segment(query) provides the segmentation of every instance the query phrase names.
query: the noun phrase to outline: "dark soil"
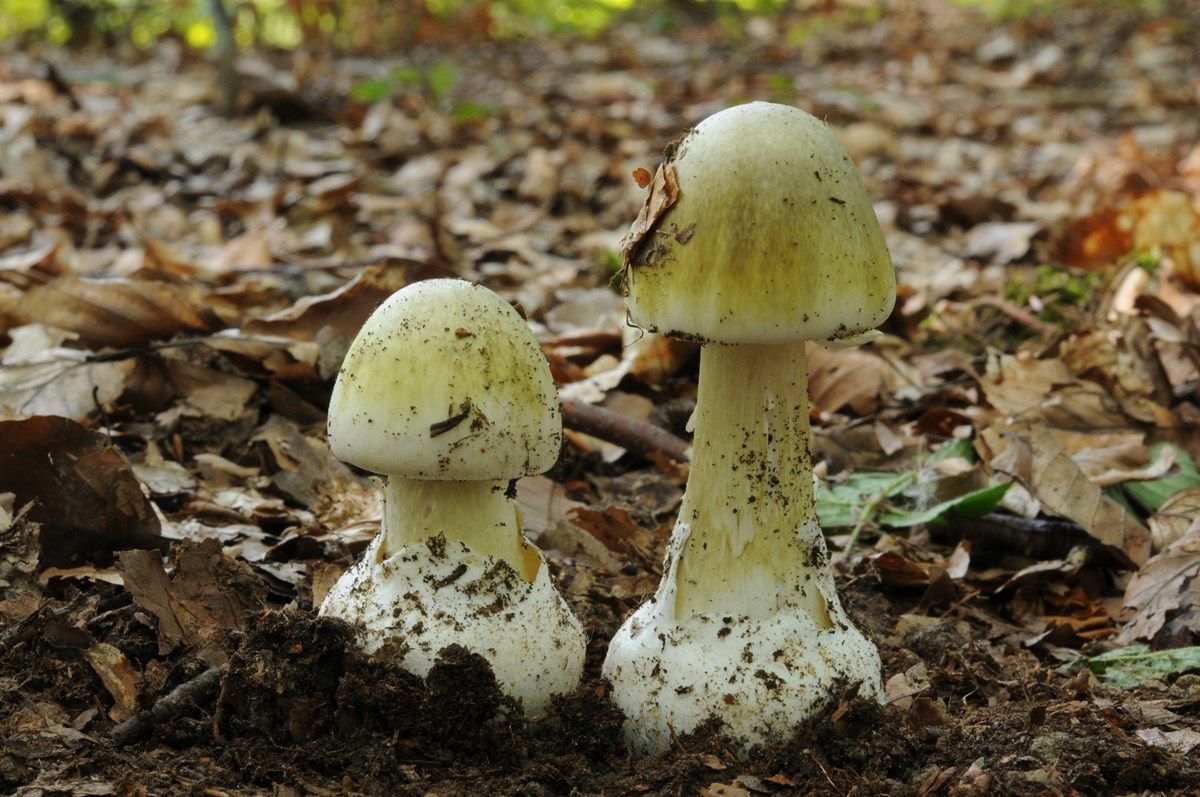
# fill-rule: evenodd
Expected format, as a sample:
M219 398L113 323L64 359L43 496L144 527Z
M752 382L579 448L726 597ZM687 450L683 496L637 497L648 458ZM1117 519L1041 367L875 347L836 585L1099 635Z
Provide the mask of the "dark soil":
M155 728L151 737L117 750L107 740L105 688L79 652L102 638L134 657L153 653L149 631L121 606L110 629L93 635L75 622L94 602L79 596L48 605L19 628L0 662L0 787L9 792L28 783L64 784L61 790L16 793L74 794L88 777L102 777L127 794L194 794L201 783L213 793L511 794L691 794L723 784L754 794L1038 794L1187 793L1200 776L1197 761L1144 745L1133 734L1138 721L1119 701L1127 699L1089 678L1039 667L1027 653L1006 654L974 636L972 625L950 617L881 643L887 677L923 663L932 687L907 703L879 706L846 694L829 712L801 726L793 738L740 761L723 745L715 723L678 740L672 751L642 760L628 755L620 735L621 715L609 700L593 658L585 685L556 701L546 715L527 719L498 689L486 661L458 647L447 648L425 681L398 668L387 650L368 657L352 647L349 627L302 610L273 610L248 618L247 630L229 635L228 662L218 695ZM203 663L183 654L166 675L160 694L204 670ZM846 596L851 607L868 603L857 594L873 589L859 580ZM863 628L887 624L894 616L858 616Z

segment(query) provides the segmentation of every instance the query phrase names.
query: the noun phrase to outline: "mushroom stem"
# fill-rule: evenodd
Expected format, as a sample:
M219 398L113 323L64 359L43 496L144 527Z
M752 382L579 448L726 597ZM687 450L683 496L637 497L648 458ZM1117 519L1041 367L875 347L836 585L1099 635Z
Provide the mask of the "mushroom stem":
M832 626L826 601L838 601L827 564L828 556L816 513L812 472L805 342L790 344L707 344L702 348L697 406L693 418L695 436L689 481L672 537L670 556L677 559L674 604L677 621L701 614L764 617L788 606L806 610L821 629ZM671 589L664 578L662 589Z
M507 483L502 481L461 481L415 480L393 475L388 478L384 493L383 540L378 550L380 559L385 559L413 544L442 535L448 540L460 540L478 554L504 560L527 581L533 581L540 566L540 559L534 549L523 539L521 510L506 493Z

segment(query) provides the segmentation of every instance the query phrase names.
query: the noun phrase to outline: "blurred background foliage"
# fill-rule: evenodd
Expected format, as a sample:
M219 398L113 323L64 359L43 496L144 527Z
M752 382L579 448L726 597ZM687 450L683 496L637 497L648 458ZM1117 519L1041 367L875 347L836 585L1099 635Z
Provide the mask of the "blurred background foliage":
M349 52L369 53L442 37L495 38L552 34L594 35L619 19L634 15L658 28L669 27L679 19L699 17L710 19L768 13L793 4L785 0L507 0L225 0L231 16L236 41L240 47L263 46L290 49L318 40ZM129 44L145 50L163 37L175 37L198 49L213 47L217 41L210 0L0 0L0 39L79 46Z
M878 17L894 0L588 0L225 0L236 44L241 48L266 47L287 50L316 43L344 52L364 54L385 53L417 42L547 35L595 35L616 21L632 19L660 32L690 21L716 21L735 31L745 17L824 7L848 7L863 17ZM56 45L148 48L169 36L199 50L216 47L219 33L213 19L213 0L0 0L0 41L21 44L46 43ZM997 18L1019 18L1063 4L1066 0L954 0L983 8ZM1166 0L1092 0L1156 7Z

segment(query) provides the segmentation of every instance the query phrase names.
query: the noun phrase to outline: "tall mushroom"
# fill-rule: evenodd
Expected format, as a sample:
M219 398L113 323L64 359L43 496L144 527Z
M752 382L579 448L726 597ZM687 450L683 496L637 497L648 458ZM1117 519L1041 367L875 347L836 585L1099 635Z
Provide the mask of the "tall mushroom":
M322 602L320 614L342 618L356 625L362 647L372 653L390 639L400 642L405 668L424 677L443 647L457 643L489 660L502 691L521 699L527 712L541 711L552 695L573 689L581 677L585 642L581 626L555 588L540 553L523 538L521 512L510 495L509 480L544 471L556 461L561 443L561 419L555 387L546 360L528 327L515 310L496 293L464 281L445 279L415 283L395 293L370 316L350 347L333 390L328 420L329 445L339 458L386 477L382 529L361 560L341 577Z
M611 642L603 670L627 719L626 735L636 750L655 753L711 716L723 720L725 736L744 752L756 744L780 739L826 703L835 685L854 686L871 698L882 694L877 649L849 622L837 595L815 506L807 403L806 340L860 341L889 315L895 299L894 271L878 221L851 159L823 122L796 108L756 101L711 115L668 150L644 209L625 242L625 287L630 318L642 327L702 342L691 473L656 594L627 620Z

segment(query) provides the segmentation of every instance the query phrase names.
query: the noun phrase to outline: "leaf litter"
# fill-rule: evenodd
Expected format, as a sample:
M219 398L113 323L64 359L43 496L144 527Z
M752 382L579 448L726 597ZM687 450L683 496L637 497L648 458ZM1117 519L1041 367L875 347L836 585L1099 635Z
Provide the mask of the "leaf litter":
M0 156L0 344L0 786L19 794L195 793L849 793L925 794L1183 792L1197 779L1200 689L1194 652L1199 639L1200 308L1194 247L1200 168L1195 14L1074 5L1016 23L981 19L972 8L890 9L877 20L837 5L748 29L734 48L718 25L693 24L682 37L619 25L584 46L552 39L472 47L470 70L455 44L419 44L441 77L426 82L380 60L377 86L341 60L322 60L317 81L299 64L249 57L241 67L256 113L218 117L205 68L159 69L165 50L96 82L88 56L62 56L77 110L25 53L0 66L4 150ZM540 717L523 717L501 698L485 665L452 648L424 682L352 648L344 628L315 618L313 606L374 535L382 509L372 483L331 456L322 429L332 378L358 325L387 294L416 279L454 274L483 282L520 304L538 334L563 396L684 437L695 395L696 347L625 328L612 284L631 219L643 237L673 191L658 153L683 130L720 106L771 92L826 119L847 144L873 196L898 269L900 301L880 340L855 351L810 353L821 515L842 560L838 576L849 612L881 648L890 702L878 707L844 694L788 741L738 761L709 727L645 762L628 758L599 670L608 637L654 586L687 464L574 431L555 470L517 485L529 529L590 635L586 682ZM118 746L109 736L118 722L156 715L153 732Z

